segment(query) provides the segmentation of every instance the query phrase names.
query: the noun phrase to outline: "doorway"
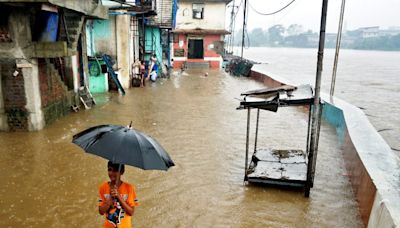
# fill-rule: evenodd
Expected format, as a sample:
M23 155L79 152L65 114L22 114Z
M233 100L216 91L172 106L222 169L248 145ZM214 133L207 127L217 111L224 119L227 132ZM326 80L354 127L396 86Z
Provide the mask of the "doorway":
M203 59L204 54L203 43L203 39L189 39L188 46L188 58L191 59Z

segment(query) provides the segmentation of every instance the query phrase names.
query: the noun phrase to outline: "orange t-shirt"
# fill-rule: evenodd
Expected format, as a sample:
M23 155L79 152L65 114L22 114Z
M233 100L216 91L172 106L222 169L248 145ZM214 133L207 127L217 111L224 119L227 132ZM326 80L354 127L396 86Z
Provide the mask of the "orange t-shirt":
M121 228L132 228L132 217L125 213L124 209L122 207L116 199L113 199L113 206L105 215L105 221L102 228L112 228L116 227ZM130 184L124 182L119 186L118 191L122 198L132 207L138 206L135 190L134 186ZM110 187L109 182L104 182L99 188L99 193L100 197L99 200L99 206L101 206L105 203L106 199L110 199Z

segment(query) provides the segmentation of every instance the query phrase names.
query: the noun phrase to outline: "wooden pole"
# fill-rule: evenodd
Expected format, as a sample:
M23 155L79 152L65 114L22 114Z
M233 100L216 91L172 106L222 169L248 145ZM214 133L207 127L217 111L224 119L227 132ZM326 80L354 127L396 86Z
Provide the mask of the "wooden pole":
M327 14L328 0L323 0L322 5L321 21L320 30L319 44L318 55L317 68L315 86L315 90L313 106L312 115L311 131L310 148L310 153L308 157L307 179L305 196L308 197L310 188L313 184L313 179L314 177L317 154L318 136L318 128L319 119L318 121L320 110L320 98L321 78L323 62L323 58L325 41L326 20Z
M257 109L257 114L256 127L255 138L254 153L256 152L257 148L258 132L259 125L259 121L260 109Z

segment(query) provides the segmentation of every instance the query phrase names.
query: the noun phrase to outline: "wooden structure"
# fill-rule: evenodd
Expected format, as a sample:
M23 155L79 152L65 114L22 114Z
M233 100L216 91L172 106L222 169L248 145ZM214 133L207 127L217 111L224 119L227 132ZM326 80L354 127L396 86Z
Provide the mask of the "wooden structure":
M312 88L308 85L304 85L297 87L287 86L250 91L240 94L245 97L241 101L238 109L248 109L247 125L246 148L245 175L245 181L257 183L262 183L276 185L303 187L305 190L305 197L309 196L310 189L313 185L314 174L315 170L315 162L318 146L311 143L319 140L311 141L311 117L314 98ZM257 141L260 111L263 110L276 112L280 108L290 106L309 106L309 118L307 130L307 142L305 150L265 149L257 149ZM250 115L251 109L257 109L257 114L255 134L254 151L249 165L249 137ZM319 137L319 127L316 136ZM318 117L318 122L321 120Z

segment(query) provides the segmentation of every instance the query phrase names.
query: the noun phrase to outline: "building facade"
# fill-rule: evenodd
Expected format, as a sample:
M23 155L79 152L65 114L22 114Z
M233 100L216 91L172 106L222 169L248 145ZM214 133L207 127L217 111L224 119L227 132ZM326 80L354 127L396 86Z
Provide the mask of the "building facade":
M100 1L88 0L71 0L67 1L53 0L35 0L25 1L21 0L11 1L0 0L0 106L0 130L7 131L30 131L39 130L56 119L70 112L71 106L79 105L78 91L79 87L88 85L87 73L88 74L87 64L85 30L84 29L87 18L107 18L107 9L103 7Z
M176 18L176 27L172 34L174 34L172 47L173 51L172 56L174 64L174 68L191 67L200 67L221 68L223 59L221 55L224 49L224 36L230 33L225 30L225 21L226 5L232 0L206 0L202 1L186 0L181 0L178 5L179 5Z

